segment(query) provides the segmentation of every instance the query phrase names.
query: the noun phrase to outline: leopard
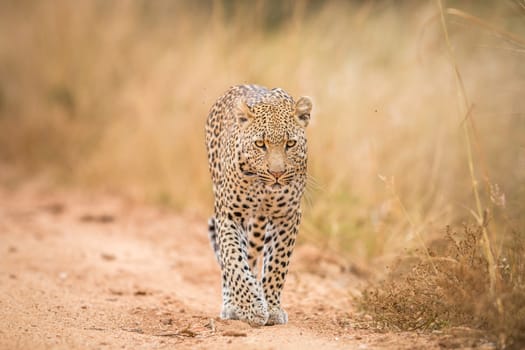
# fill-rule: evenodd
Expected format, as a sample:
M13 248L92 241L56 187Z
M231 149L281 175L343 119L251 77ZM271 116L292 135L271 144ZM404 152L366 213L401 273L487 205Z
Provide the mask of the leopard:
M214 198L214 211L208 222L209 238L221 271L222 303L220 319L241 320L254 327L284 324L288 323L288 314L281 306L281 297L302 216L301 201L307 182L307 147L306 128L309 124L312 107L311 97L301 96L297 101L282 88L270 88L258 85L237 85L228 89L212 106L207 118L205 130L208 160Z

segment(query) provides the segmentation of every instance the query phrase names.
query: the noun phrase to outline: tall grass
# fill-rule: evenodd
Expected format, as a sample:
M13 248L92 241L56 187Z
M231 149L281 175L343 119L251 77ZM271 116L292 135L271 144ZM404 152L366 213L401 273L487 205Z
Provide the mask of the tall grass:
M343 2L259 1L253 3L217 1L178 2L166 1L60 1L2 1L0 10L0 159L30 173L51 171L59 182L112 189L181 210L193 210L205 216L211 209L211 193L203 140L203 126L209 107L228 86L243 82L282 87L296 96L305 94L314 97L313 121L309 129L309 160L312 182L307 195L302 239L347 252L357 259L388 260L407 247L418 246L447 224L456 224L472 218L472 188L462 131L463 123L457 112L455 74L450 63L435 2ZM476 132L473 142L472 161L484 165L473 169L475 178L482 180L487 171L499 202L490 201L490 191L479 192L489 211L494 251L510 230L522 232L525 222L521 214L525 200L525 117L523 48L458 15L448 23L450 42L468 94ZM451 4L519 37L525 37L524 14L517 2L471 3L458 2Z
M444 241L431 243L429 247L423 244L424 254L415 253L416 259L396 267L379 287L367 289L361 301L362 307L372 314L381 327L409 330L442 328L446 326L468 326L489 331L483 337L492 341L500 348L521 348L525 343L524 333L525 327L524 309L525 303L525 284L522 277L525 273L524 259L523 227L516 227L505 213L505 195L492 180L486 162L486 154L481 145L475 115L456 54L450 38L447 14L457 16L506 39L513 44L505 48L520 53L525 53L525 40L518 36L459 9L444 8L442 0L436 0L443 35L456 84L458 114L463 120L462 125L466 159L472 190L472 206L469 210L476 223L475 229L466 225L463 235L453 234L448 227ZM502 209L501 221L497 220L492 224L494 207ZM481 172L476 171L477 167L482 168Z

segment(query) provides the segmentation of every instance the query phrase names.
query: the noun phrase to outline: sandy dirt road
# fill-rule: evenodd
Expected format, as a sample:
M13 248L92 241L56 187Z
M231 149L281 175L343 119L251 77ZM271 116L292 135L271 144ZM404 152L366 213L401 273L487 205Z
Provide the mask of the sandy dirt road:
M437 336L412 333L380 333L356 328L352 298L360 282L338 258L307 245L300 246L295 252L282 302L289 313L289 324L282 326L253 328L239 321L222 321L217 317L220 309L220 285L219 270L208 242L206 230L206 219L192 215L179 215L156 208L134 204L119 197L97 194L57 192L25 186L16 190L0 189L0 349L7 349L346 349L426 349L439 348L444 344Z

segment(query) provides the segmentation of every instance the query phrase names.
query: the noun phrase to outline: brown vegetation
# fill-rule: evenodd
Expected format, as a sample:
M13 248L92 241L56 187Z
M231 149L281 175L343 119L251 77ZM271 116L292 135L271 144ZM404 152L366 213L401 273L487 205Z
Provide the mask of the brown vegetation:
M482 228L465 227L464 232L460 234L447 230L444 239L433 242L428 250L429 258L416 251L412 258L398 261L386 280L378 285L365 291L360 302L363 309L373 315L378 328L402 330L432 330L462 326L485 331L482 338L490 340L502 348L520 348L525 342L525 285L523 279L525 275L525 266L523 256L525 249L523 238L514 232L499 258L496 272L497 280L495 291L491 290L489 275L490 265L483 251Z

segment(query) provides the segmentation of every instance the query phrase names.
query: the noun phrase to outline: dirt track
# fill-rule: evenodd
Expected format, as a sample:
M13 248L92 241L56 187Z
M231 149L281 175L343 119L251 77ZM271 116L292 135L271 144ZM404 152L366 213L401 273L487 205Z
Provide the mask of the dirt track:
M175 215L155 208L138 205L108 195L59 193L26 186L15 191L0 190L0 349L153 349L157 348L198 349L357 349L440 348L438 337L411 333L395 334L356 329L351 296L360 282L339 260L310 246L300 246L295 253L282 301L289 314L289 325L253 328L239 321L223 321L217 318L220 307L219 270L207 240L205 218Z

